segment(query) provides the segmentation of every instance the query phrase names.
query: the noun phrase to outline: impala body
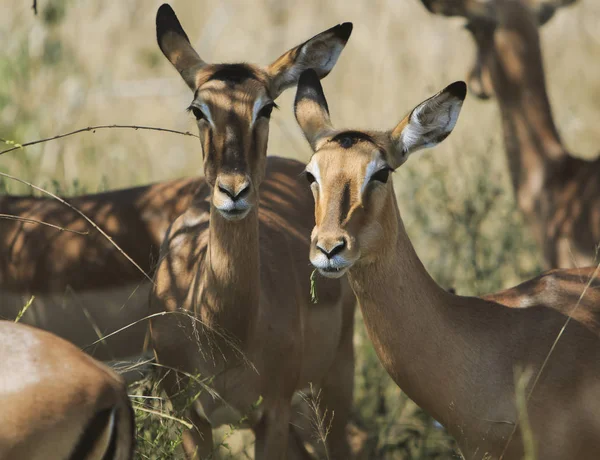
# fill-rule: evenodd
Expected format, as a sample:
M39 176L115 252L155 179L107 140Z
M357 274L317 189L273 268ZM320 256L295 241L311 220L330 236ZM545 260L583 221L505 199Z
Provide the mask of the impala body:
M353 377L353 320L355 300L345 280L318 280L318 303L310 301L311 268L306 259L313 213L309 190L301 175L304 166L296 161L266 156L270 114L281 91L295 84L301 71L310 67L325 77L335 64L352 30L351 23L338 25L291 49L266 68L248 64L207 64L196 54L172 9L164 4L157 13L157 35L159 46L193 92L190 110L198 122L207 187L200 189L186 212L171 225L161 251L151 301L152 312L168 312L151 320L151 336L158 361L176 371L165 374L165 388L173 398L183 392L183 402L196 398L190 416L194 428L185 434L184 447L189 458L212 455L212 426L235 422L245 415L256 436L256 459L300 458L306 456L290 424L292 395L312 383L322 391L322 409L334 414L327 442L331 458L347 459L350 455L345 430L352 403ZM219 398L197 388L189 377L198 375L209 380ZM233 409L236 415L224 417L223 407Z
M300 77L295 107L296 117L315 153L306 168L315 203L315 220L310 251L311 261L323 276L338 277L346 273L359 302L367 330L381 363L403 391L454 435L466 459L523 459L524 453L516 397L516 380L529 376L524 397L537 459L596 459L600 450L600 339L578 321L571 321L554 348L554 342L566 321L554 303L565 302L562 290L542 304L528 308L509 308L496 301L493 295L482 298L457 296L441 288L429 275L419 259L406 233L397 205L390 173L403 164L412 152L435 145L447 137L454 127L466 94L466 84L458 81L416 107L391 131L352 131L333 128L322 88L314 73L307 71ZM522 285L521 296L539 295ZM578 285L580 294L586 287L587 279L582 278ZM565 296L573 302L570 285ZM506 292L497 296L506 300Z
M573 1L534 1L532 11L524 0L493 0L488 2L433 0L422 0L431 12L467 17L467 28L471 33L477 48L477 59L469 79L470 85L480 97L487 98L495 95L501 111L504 140L508 164L516 199L543 253L546 266L550 268L561 268L589 266L598 261L597 255L600 245L600 159L586 160L572 156L564 146L554 122L546 87L538 26L551 17L555 9Z
M128 460L133 458L134 432L133 412L123 380L110 369L84 353L68 342L50 333L26 325L0 320L0 459L5 460L76 460Z
M0 319L14 319L33 294L34 300L21 321L52 332L66 339L102 360L121 359L142 353L147 324L145 320L91 347L98 339L142 319L148 315L149 280L102 235L81 216L61 203L52 199L20 196L0 196L0 213L46 222L66 229L89 233L83 235L59 230L41 224L0 219ZM195 190L203 183L203 179L183 179L146 186L70 198L69 203L79 209L108 234L148 275L152 276L158 257L159 248L169 224L185 210Z

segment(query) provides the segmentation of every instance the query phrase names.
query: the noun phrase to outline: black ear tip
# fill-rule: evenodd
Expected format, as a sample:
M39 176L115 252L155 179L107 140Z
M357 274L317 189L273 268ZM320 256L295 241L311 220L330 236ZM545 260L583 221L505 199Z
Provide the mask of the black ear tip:
M184 37L189 40L178 19L174 11L170 5L165 3L160 6L157 12L156 21L157 37L159 38L167 32L172 31Z
M311 86L320 85L320 80L318 75L314 69L310 68L303 71L299 78L298 82L298 86L302 86L311 85Z
M347 22L340 24L334 28L334 32L336 36L345 42L348 41L353 29L353 24L350 22Z
M166 22L172 18L176 16L174 11L170 5L166 3L163 3L159 8L157 12L156 21L158 27L159 23L161 23L161 24Z
M465 82L463 81L458 81L451 84L447 87L445 91L448 92L455 97L461 100L464 100L466 96L467 92L467 86Z

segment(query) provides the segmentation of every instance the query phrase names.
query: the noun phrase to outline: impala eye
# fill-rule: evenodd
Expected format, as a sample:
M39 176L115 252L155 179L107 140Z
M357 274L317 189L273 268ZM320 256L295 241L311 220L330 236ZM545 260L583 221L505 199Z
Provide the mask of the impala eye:
M308 181L310 185L311 185L316 182L316 180L313 174L307 171L305 173L307 181Z
M269 103L262 107L257 116L257 118L264 118L269 119L271 116L273 110L276 106L275 103Z
M190 106L188 110L192 112L195 117L197 121L199 121L206 118L205 114L198 108L194 106Z
M387 183L391 169L392 168L385 168L378 171L371 176L370 181L371 182L375 181L383 183Z

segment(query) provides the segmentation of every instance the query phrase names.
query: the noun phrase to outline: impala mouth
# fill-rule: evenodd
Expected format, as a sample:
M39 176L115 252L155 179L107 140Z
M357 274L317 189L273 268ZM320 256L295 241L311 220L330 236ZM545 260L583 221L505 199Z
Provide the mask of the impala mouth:
M232 221L242 220L250 211L250 207L245 208L234 208L226 210L218 210L225 219Z
M323 254L319 253L311 257L311 262L321 275L328 278L340 278L345 274L352 264L352 263L347 260L343 257L337 255L331 258L326 258Z
M348 268L349 267L337 267L329 266L322 268L318 268L319 273L323 276L329 278L339 278L343 276L346 272Z
M252 204L245 199L241 199L236 201L228 200L221 204L216 206L217 209L222 216L227 220L232 221L236 221L241 220L246 217L252 208Z

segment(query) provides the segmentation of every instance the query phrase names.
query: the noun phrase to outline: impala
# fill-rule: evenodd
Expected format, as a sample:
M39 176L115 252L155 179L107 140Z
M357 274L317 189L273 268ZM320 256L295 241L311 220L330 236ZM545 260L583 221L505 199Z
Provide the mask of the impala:
M406 233L398 208L390 175L415 151L436 145L449 135L456 123L466 92L465 82L456 82L417 106L391 131L362 131L333 129L324 94L315 73L308 71L300 77L295 105L296 118L315 153L306 168L315 203L315 220L310 251L311 262L325 277L338 277L346 273L359 302L366 327L380 361L401 389L454 435L466 459L522 459L524 454L515 401L515 384L519 368L541 378L529 380L526 394L532 393L526 408L539 459L596 459L600 450L600 342L597 336L576 321L570 321L544 368L543 364L566 318L548 305L520 309L507 307L494 301L494 296L483 298L457 296L441 288L430 276L419 259ZM586 287L583 280L579 285L581 291Z
M295 391L307 387L310 382L322 390L323 409L335 417L327 440L331 458L349 459L349 447L345 437L345 427L351 407L353 384L353 319L355 300L345 280L320 280L317 305L310 299L310 267L306 260L313 210L309 190L301 176L302 163L266 155L270 115L281 92L295 84L302 70L315 67L321 79L331 71L351 34L352 24L344 23L325 31L289 51L265 68L248 64L206 64L194 50L170 5L160 6L156 20L158 45L193 92L190 110L198 121L207 186L195 195L189 208L172 224L163 243L150 302L152 311L170 313L151 320L151 336L158 361L189 376L199 374L212 380L212 387L221 396L217 401L207 392L201 393L189 415L195 427L184 435L184 448L189 457L211 455L213 448L211 427L246 416L256 435L256 458L274 460L298 453L294 439L288 439L291 400ZM190 381L172 372L165 375L166 390L172 396L191 387L192 397L198 393ZM228 420L220 416L223 401L238 413Z
M421 0L432 12L468 17L467 29L471 32L477 46L477 62L470 76L470 83L480 97L496 96L502 115L502 126L509 169L517 202L543 251L547 268L589 266L596 260L600 242L600 159L586 160L572 156L563 145L554 122L546 88L540 42L536 19L527 6L519 0L496 0L485 3L486 8L481 8L482 3L471 1ZM571 1L545 2L551 10Z
M21 321L52 332L72 342L101 360L122 359L142 353L147 325L145 321L123 331L90 348L86 348L99 339L147 316L149 283L141 272L79 214L53 199L21 196L0 196L0 213L53 224L66 229L88 233L77 234L30 222L0 220L0 319L14 319L33 294L35 298ZM152 276L161 242L170 223L186 209L194 191L204 183L204 178L182 179L146 186L70 198L69 203L82 211L111 237L145 272Z
M26 325L0 320L0 460L127 460L133 458L134 432L133 412L123 380L110 369L82 352L70 343L50 333Z

